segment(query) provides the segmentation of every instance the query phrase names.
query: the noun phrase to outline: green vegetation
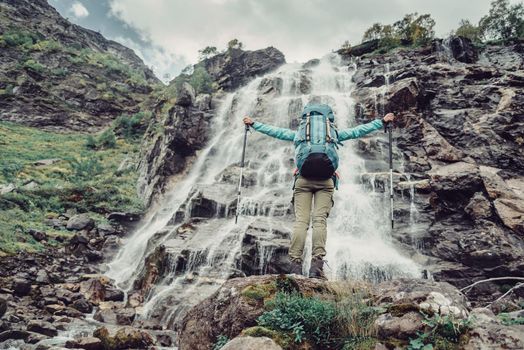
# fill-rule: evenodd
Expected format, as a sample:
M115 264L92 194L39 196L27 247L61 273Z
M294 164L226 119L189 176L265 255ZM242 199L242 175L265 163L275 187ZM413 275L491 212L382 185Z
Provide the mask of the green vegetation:
M226 344L229 340L229 338L227 336L223 335L219 335L217 338L217 339L213 346L213 350L219 350L226 345Z
M138 144L121 139L115 140L113 130L107 133L108 137L104 144L115 142L112 148L104 147L94 150L85 147L83 134L61 134L43 131L6 122L0 122L0 144L2 148L2 157L0 161L0 185L12 184L17 188L13 191L0 196L0 252L13 253L19 250L36 250L44 248L41 244L34 241L28 233L30 229L42 230L53 236L65 236L68 232L52 229L44 223L46 218L55 217L68 210L87 213L101 221L105 213L113 211L140 211L144 208L136 194L135 185L138 176L131 167L119 168L123 161L134 157L138 151ZM35 162L44 159L55 159L46 165L36 165Z
M243 47L243 43L239 41L239 40L235 38L235 39L230 40L227 45L228 49L242 49Z
M132 115L122 115L117 118L113 123L113 127L116 134L123 136L127 140L134 141L138 141L143 135L146 129L148 123L151 117L151 112L139 112Z
M174 79L175 94L178 94L184 82L188 82L195 90L196 93L210 93L214 90L213 82L212 78L204 67L200 64L193 66L189 66L184 69L181 74Z
M424 332L419 332L418 337L410 340L408 348L410 350L452 349L458 349L461 338L467 331L470 327L471 321L468 319L457 319L451 315L442 315L434 314L430 316L424 314L425 318L423 321L426 327Z
M500 40L505 43L512 41L510 40L524 37L524 5L521 3L510 5L509 0L494 0L491 4L489 14L481 18L478 26L482 36L489 40Z
M405 15L403 19L398 21L391 25L383 25L379 23L373 24L364 34L362 41L379 40L379 52L385 52L399 46L420 46L427 45L430 40L434 38L434 30L435 22L429 14L419 15L415 13Z
M497 315L501 321L504 325L524 325L524 317L522 316L518 316L512 317L510 314L506 313L499 313L501 314Z
M208 46L203 49L198 51L199 55L199 60L203 60L218 54L218 51L216 47L212 46Z
M90 65L103 68L108 76L115 74L123 75L126 79L126 84L135 87L147 87L149 85L143 72L135 69L124 63L116 56L112 54L98 52L88 48L83 48L79 45L64 46L58 41L51 39L45 39L43 35L18 28L11 28L4 34L0 36L0 47L7 47L16 48L24 52L26 55L34 53L45 53L47 54L59 52L66 54L69 62L74 65ZM22 67L38 72L44 72L46 67L39 63L37 59L33 57L27 58ZM65 76L68 72L66 68L61 67L51 70L51 74L58 76Z

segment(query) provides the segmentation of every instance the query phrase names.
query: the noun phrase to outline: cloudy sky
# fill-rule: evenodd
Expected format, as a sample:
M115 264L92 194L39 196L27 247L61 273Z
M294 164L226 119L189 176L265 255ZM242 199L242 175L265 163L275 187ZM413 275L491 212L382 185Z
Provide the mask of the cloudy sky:
M459 19L466 18L476 23L489 9L491 0L279 0L48 0L62 15L75 23L94 30L135 50L162 80L166 80L177 75L186 65L197 62L198 50L208 46L216 46L222 50L230 39L238 38L248 50L274 46L284 53L288 62L298 61L303 62L336 49L346 40L353 44L359 43L365 30L375 22L392 23L408 12L430 13L436 21L436 35L442 37L458 26ZM514 4L520 0L510 0Z

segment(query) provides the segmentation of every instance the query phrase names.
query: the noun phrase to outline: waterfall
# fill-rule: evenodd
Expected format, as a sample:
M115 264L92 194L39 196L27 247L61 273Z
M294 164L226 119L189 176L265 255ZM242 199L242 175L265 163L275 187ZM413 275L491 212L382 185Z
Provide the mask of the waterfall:
M355 86L351 79L357 66L344 64L337 55L331 54L321 59L317 66L304 68L301 64L286 64L274 72L254 80L246 86L226 96L216 114L212 128L212 137L207 147L199 153L187 176L175 185L157 207L153 208L141 225L126 241L118 255L108 266L107 275L116 281L117 285L129 292L133 291L133 283L144 268L144 260L153 250L161 245L169 258L167 270L146 296L140 313L142 318L156 318L169 327L173 327L187 309L213 292L228 278L238 273L236 264L244 235L256 223L270 229L278 226L289 232L293 223L293 216L289 215L293 167L293 143L276 140L255 132L249 135L246 157L246 176L248 185L242 191L239 222L236 226L231 216L235 203L237 173L242 145L243 129L242 118L247 115L258 121L276 126L292 128L297 126L297 118L303 106L310 101L330 104L335 112L338 129L355 126L355 102L351 96ZM366 173L366 161L357 154L356 141L348 141L339 151L341 184L334 198L335 204L328 219L327 274L330 279L363 278L376 281L404 276L419 277L421 268L395 248L391 241L388 201L383 192L368 190L361 181L361 174ZM187 221L194 210L204 202L216 205L214 215L203 220ZM259 273L264 273L273 251L272 247L259 246L260 256L256 258ZM304 269L308 269L311 249L307 246ZM377 132L368 137L386 140L383 133ZM387 168L387 153L379 161ZM308 245L312 241L309 232Z

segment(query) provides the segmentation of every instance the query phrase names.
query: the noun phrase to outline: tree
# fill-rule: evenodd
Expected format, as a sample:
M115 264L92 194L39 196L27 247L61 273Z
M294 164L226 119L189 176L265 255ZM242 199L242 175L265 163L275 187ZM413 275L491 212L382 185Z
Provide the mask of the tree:
M199 53L199 60L203 60L207 58L211 57L217 54L218 52L217 48L214 46L208 46L203 49L198 51Z
M374 40L378 39L382 39L383 33L383 25L379 23L374 23L371 27L366 30L363 36L362 41L362 42Z
M384 51L384 50L388 50L398 46L400 44L400 40L392 25L383 25L379 23L375 23L365 32L362 41L379 40L379 48Z
M394 23L393 27L396 34L404 45L426 45L434 36L434 30L435 22L429 14L419 15L416 12L411 14L406 14L403 19Z
M473 42L480 42L481 40L481 35L479 27L472 24L469 20L465 19L462 19L459 24L459 26L453 33L454 35L464 37L469 39Z
M212 93L212 78L203 66L197 66L189 80L189 82L193 87L197 93Z
M491 4L489 14L481 18L479 25L481 34L484 38L489 39L502 40L503 42L507 42L515 38L524 37L524 7L522 3L510 5L509 0L494 0Z
M343 49L347 50L351 48L351 45L349 41L347 39L342 45L342 49Z
M229 50L232 49L241 49L243 48L243 44L239 40L235 38L235 39L230 40L227 45Z

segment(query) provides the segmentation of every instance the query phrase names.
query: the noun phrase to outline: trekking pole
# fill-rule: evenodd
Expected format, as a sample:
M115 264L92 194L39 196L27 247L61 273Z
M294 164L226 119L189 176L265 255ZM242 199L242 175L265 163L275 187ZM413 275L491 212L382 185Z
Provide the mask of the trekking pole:
M240 168L240 175L238 188L237 201L235 220L235 224L237 224L239 213L240 215L240 207L239 202L240 204L241 191L243 176L243 170L245 162L245 154L247 142L247 137L249 129L249 125L245 123L245 131L244 135L243 144L242 154Z
M390 197L390 209L391 227L393 230L394 226L394 219L393 196L393 167L392 144L392 132L393 126L392 122L386 122L384 126L384 133L388 132L389 144L389 163Z

